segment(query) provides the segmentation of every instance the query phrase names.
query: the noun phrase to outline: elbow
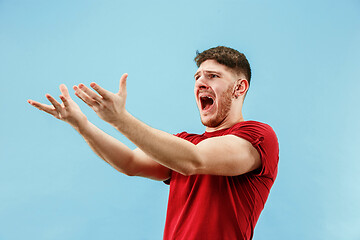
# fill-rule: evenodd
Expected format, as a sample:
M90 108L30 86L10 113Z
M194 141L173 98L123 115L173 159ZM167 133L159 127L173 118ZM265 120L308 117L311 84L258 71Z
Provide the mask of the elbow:
M183 175L186 176L196 175L196 173L195 169L185 168L187 169L183 169L179 171L178 172Z
M178 172L185 176L190 176L200 174L203 172L200 168L192 167L193 168L189 168L191 167L184 169Z
M129 177L139 176L136 174L132 172L122 172L124 174ZM121 171L120 171L121 172Z
M188 162L190 163L188 164L181 169L179 170L179 174L180 173L185 176L189 176L193 175L202 174L205 172L205 166L201 158L196 158L193 160Z
M139 176L140 174L139 169L136 168L132 162L133 161L129 161L125 166L123 166L113 163L111 163L109 164L119 172L127 176L131 176L129 177L135 176Z
M125 170L126 169L121 169L115 166L113 166L117 171L125 175L130 177L134 176L138 176L136 173L127 169Z

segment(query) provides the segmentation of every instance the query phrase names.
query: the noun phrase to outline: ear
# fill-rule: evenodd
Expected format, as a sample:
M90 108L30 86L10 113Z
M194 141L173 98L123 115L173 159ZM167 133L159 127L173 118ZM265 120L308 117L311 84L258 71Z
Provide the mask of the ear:
M234 93L235 98L237 98L241 96L245 96L246 93L249 87L249 84L247 80L245 79L238 79L235 84Z

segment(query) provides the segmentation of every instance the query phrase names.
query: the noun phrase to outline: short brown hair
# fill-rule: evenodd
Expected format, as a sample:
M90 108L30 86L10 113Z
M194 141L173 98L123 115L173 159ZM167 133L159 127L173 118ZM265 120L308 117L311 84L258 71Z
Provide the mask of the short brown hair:
M217 62L226 66L233 70L237 74L244 74L250 86L251 70L250 65L245 55L234 49L228 47L220 46L217 47L211 48L202 52L197 51L196 54L195 61L198 67L205 61L211 59L216 60Z

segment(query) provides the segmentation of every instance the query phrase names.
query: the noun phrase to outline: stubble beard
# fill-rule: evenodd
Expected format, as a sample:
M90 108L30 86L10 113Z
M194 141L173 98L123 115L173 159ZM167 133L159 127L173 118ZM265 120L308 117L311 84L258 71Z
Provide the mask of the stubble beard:
M219 99L219 102L216 116L206 121L204 121L201 117L202 124L207 127L216 127L220 125L225 119L229 112L231 107L232 98L233 86L229 86L229 88L223 93Z

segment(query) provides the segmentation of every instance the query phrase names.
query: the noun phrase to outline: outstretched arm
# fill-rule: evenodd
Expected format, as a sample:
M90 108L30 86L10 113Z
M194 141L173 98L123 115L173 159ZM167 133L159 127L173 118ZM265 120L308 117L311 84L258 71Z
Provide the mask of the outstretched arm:
M79 132L94 152L113 167L117 170L129 176L139 176L162 181L168 179L170 175L169 169L157 163L142 151L139 149L132 150L120 141L105 133L90 122L88 122L79 129Z
M65 85L60 85L62 105L58 102L50 95L46 94L47 99L51 102L52 105L43 104L32 100L27 100L31 105L57 118L70 124L73 128L79 132L95 153L112 166L119 171L128 175L146 177L157 180L165 180L169 178L169 169L166 168L154 161L139 149L133 151L125 145L116 139L105 133L88 121L86 117L82 112L79 107L71 98Z
M93 109L97 113L99 117L108 122L126 136L130 140L155 161L168 168L185 175L202 174L207 174L231 176L239 175L256 169L260 167L261 163L259 154L250 142L236 136L230 135L207 139L196 145L167 133L150 127L137 119L127 112L125 108L126 96L126 84L127 74L124 74L120 80L119 92L112 93L102 88L94 82L89 85L98 93L96 93L81 83L76 90L75 94Z

